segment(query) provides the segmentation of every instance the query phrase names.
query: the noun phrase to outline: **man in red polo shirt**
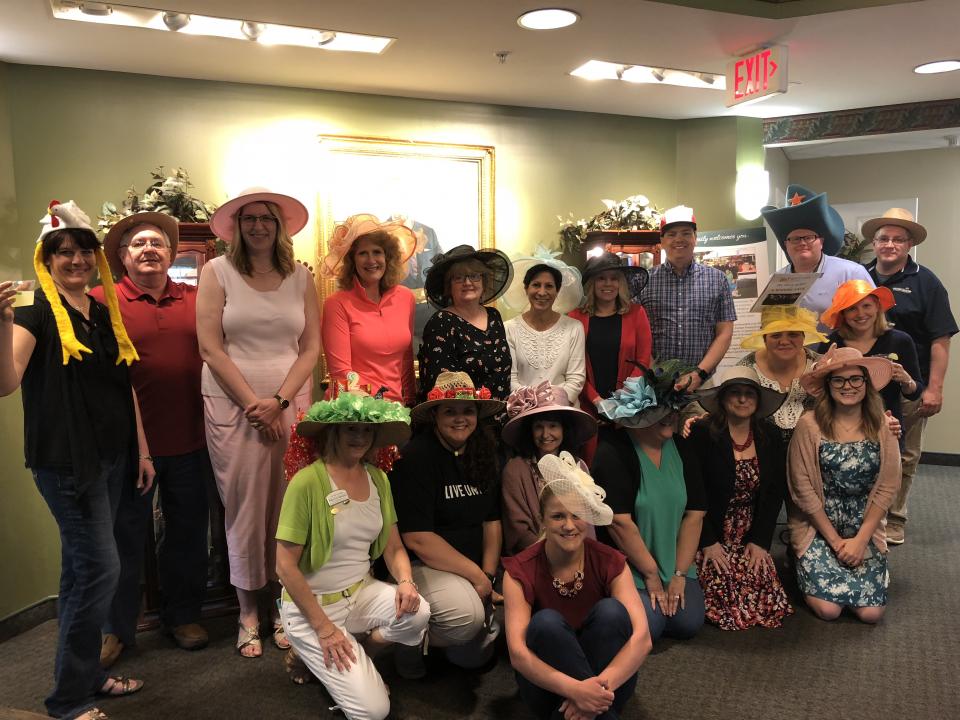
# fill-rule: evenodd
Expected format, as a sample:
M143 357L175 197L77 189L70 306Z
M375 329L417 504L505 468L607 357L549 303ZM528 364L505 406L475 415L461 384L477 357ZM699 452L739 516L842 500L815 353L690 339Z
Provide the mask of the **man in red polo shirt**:
M198 623L207 577L207 485L212 472L206 447L200 381L201 365L196 333L196 287L171 280L167 272L176 256L179 231L176 219L162 213L147 212L133 215L116 222L104 239L104 252L118 281L115 286L124 323L141 359L131 366L131 376L157 474L154 486L159 488L164 527L158 555L158 569L162 595L161 622L182 649L202 649L209 642L206 630ZM152 518L152 493L140 496L130 482L122 497L114 530L121 557L121 577L104 633L101 663L109 667L126 646L133 645L140 604L139 585L146 533ZM100 301L104 300L101 286L90 292Z

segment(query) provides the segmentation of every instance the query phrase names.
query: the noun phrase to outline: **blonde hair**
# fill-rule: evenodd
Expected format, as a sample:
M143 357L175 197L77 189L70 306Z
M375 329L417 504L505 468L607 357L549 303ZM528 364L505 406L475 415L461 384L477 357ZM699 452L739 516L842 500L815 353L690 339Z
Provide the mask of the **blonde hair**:
M333 461L339 458L337 448L339 437L340 424L329 424L318 431L316 437L316 444L319 456L325 463ZM371 445L368 451L363 458L363 463L373 463L376 457L378 449L377 444L377 433L376 429L372 436Z
M285 278L293 274L295 265L293 242L286 229L284 218L277 204L269 201L258 201L266 206L270 215L277 221L276 240L274 244L272 260L273 268ZM240 228L240 217L247 206L257 203L250 203L239 208L233 218L234 240L229 244L226 254L227 258L241 274L251 276L253 271L248 252Z
M625 314L630 311L632 303L627 282L626 277L622 272L618 272L619 278L619 287L618 294L615 300L617 314ZM587 280L584 284L584 298L580 308L589 316L595 315L596 309L596 300L594 290L596 280L598 276L594 275Z
M858 365L865 378L865 394L861 404L861 429L868 440L878 441L881 429L886 426L883 403L878 391L874 388L868 370ZM824 391L816 404L814 411L815 419L822 434L827 437L835 438L834 429L836 403L830 391L829 379L834 373L828 373L823 380Z
M482 275L483 286L481 296L485 294L488 288L492 286L493 275L488 266L476 258L469 258L451 264L444 274L444 295L448 298L452 298L451 287L453 274L462 273L478 273Z
M399 284L405 275L405 264L401 262L400 246L395 236L384 230L375 230L355 238L348 251L343 257L336 276L338 289L348 290L352 288L356 276L355 251L358 242L363 239L367 239L384 251L386 260L386 268L384 274L379 283L381 293Z
M873 299L877 306L877 313L874 321L873 330L874 337L878 337L886 332L890 329L890 325L888 321L877 297L871 294L864 298L869 297ZM839 335L846 340L853 338L853 333L845 318L845 312L851 308L845 308L837 314L837 325L836 330Z

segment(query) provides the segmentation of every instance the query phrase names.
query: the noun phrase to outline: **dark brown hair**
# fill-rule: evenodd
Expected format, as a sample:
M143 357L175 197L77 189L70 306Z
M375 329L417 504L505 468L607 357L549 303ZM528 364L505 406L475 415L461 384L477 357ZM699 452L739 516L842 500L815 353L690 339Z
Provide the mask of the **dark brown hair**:
M43 264L47 265L52 255L56 253L67 238L71 238L79 249L95 250L100 246L96 236L92 231L81 228L63 228L51 232L44 236L41 242L41 257Z

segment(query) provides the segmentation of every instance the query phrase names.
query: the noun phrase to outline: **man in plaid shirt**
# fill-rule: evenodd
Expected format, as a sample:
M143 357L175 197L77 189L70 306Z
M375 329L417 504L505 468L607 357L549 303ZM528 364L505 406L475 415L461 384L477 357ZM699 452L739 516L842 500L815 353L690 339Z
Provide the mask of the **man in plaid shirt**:
M713 372L730 346L736 313L727 279L720 270L696 262L694 254L697 227L692 208L681 205L666 211L661 219L661 244L666 254L666 260L651 271L649 281L641 294L641 302L649 317L653 338L653 355L657 362L676 358L696 368L680 378L676 386L687 385L690 391L697 390Z

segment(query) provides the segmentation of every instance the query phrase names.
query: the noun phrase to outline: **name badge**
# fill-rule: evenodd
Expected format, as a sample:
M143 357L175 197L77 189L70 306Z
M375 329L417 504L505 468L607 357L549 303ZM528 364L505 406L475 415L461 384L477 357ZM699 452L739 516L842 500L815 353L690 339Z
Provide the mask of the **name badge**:
M341 506L347 505L350 501L348 494L345 490L341 489L333 491L326 496L326 500L329 506L332 508L331 513L336 514L342 509Z

